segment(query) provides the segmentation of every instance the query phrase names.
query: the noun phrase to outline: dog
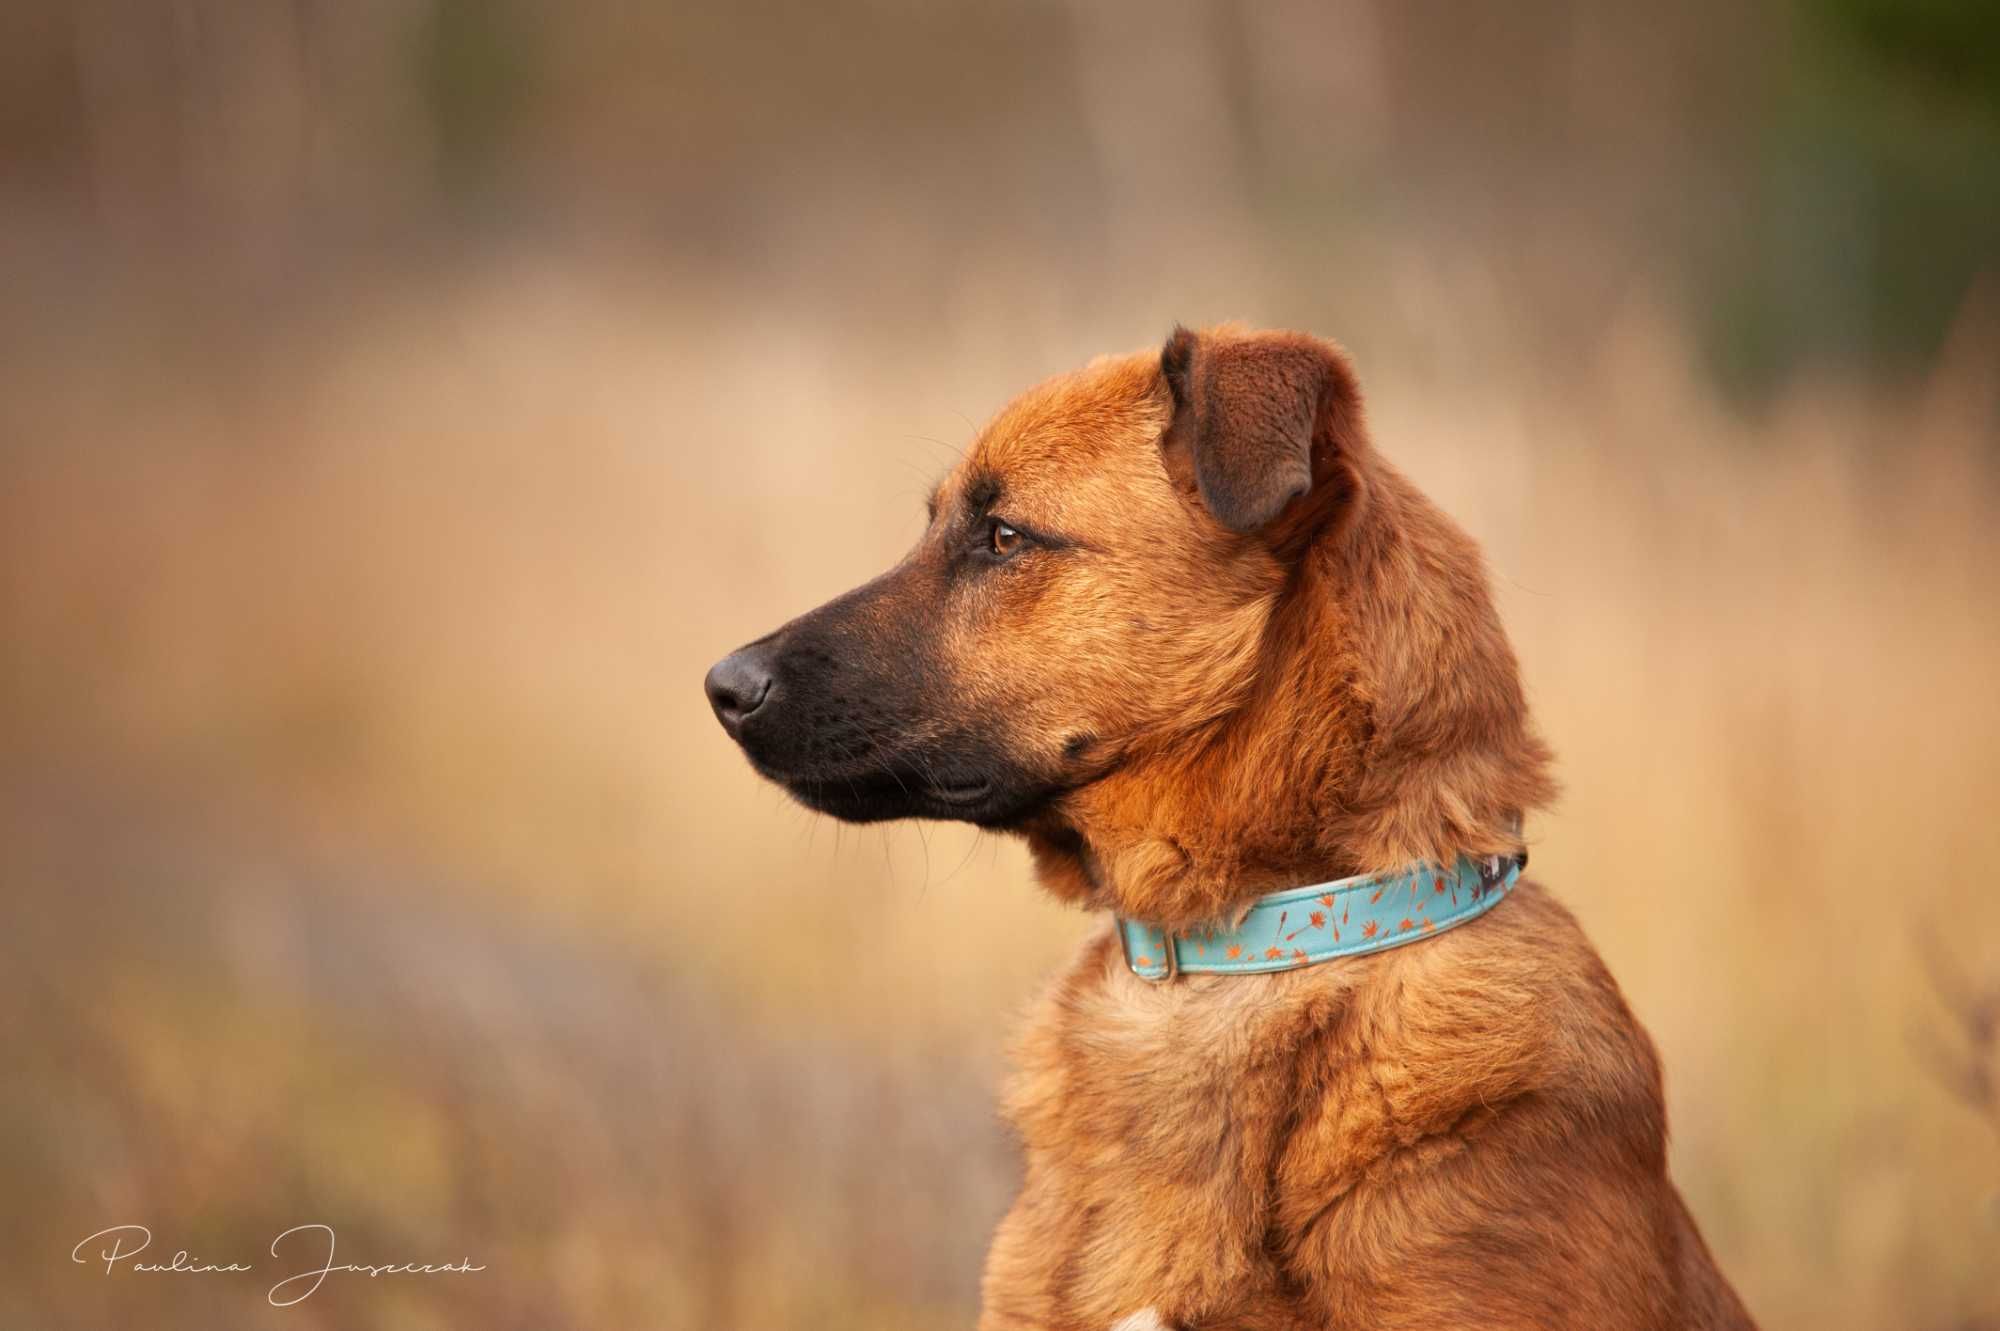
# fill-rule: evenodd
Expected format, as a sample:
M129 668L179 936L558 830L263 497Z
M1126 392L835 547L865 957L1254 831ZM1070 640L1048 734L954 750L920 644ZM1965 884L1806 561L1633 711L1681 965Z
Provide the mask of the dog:
M1025 1183L994 1237L983 1276L982 1331L1752 1327L1668 1176L1661 1072L1654 1048L1575 920L1543 887L1525 879L1522 821L1555 793L1476 545L1375 450L1349 359L1308 334L1174 329L1160 351L1100 359L1030 390L1001 411L930 498L928 530L898 566L719 661L704 682L714 713L757 770L806 805L844 820L953 819L1023 837L1043 888L1106 917L1027 1022L1004 1101L1025 1153Z

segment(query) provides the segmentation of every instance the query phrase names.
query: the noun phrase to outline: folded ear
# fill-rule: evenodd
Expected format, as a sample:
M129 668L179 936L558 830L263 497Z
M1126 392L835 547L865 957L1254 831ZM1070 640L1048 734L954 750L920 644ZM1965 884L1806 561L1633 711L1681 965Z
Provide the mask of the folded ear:
M1241 534L1261 530L1314 487L1316 476L1324 476L1356 398L1352 375L1332 346L1301 334L1197 334L1177 326L1162 349L1161 369L1173 395L1174 413L1164 442L1171 466L1187 458L1204 505L1221 524Z

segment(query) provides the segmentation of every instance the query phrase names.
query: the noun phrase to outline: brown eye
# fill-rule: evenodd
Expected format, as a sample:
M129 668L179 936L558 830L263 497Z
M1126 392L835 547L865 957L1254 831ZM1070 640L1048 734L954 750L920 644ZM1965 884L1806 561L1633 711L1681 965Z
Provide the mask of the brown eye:
M990 552L997 557L1004 558L1012 554L1020 545L1023 538L1018 531L1004 523L996 521L992 526L989 537Z

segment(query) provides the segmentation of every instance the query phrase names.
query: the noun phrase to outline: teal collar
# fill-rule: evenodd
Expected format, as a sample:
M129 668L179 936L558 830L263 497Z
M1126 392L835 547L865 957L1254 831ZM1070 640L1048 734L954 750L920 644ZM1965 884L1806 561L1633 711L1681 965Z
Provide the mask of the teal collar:
M1465 923L1494 907L1515 885L1527 856L1460 858L1450 871L1422 862L1397 871L1289 889L1257 898L1237 928L1170 935L1155 927L1121 918L1117 923L1127 965L1142 979L1159 982L1181 973L1246 974L1287 970L1337 958L1386 950Z

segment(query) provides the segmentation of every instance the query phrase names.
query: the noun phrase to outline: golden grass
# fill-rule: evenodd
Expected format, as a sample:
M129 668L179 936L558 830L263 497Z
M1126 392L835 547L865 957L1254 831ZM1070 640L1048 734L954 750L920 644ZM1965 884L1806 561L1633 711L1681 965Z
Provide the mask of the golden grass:
M97 1225L144 1219L166 1244L255 1253L286 1225L322 1219L387 1258L490 1259L491 1271L452 1283L327 1291L297 1325L929 1325L969 1321L979 1252L1012 1178L989 1098L1012 1017L1088 923L1039 899L1017 848L953 828L844 829L801 813L751 775L708 717L697 682L714 655L883 567L916 532L922 487L978 418L1032 378L1152 329L1069 326L1056 345L957 325L896 341L646 283L515 272L379 303L148 372L134 353L101 370L59 345L0 370L13 449L1 456L1 823L14 902L33 910L0 957L15 1085L0 1101L0 1192L40 1200L8 1218L0 1324L257 1320L263 1284L142 1286L69 1265L67 1247ZM1666 1056L1678 1175L1723 1264L1767 1325L1941 1327L1996 1316L1998 1142L1921 1071L1910 1031L1942 1021L1912 940L1930 922L1973 970L2000 974L2000 537L1996 533L1994 336L1969 318L1933 377L1898 394L1812 384L1745 420L1690 376L1670 321L1635 307L1583 366L1500 364L1434 378L1364 363L1378 439L1483 539L1567 796L1535 830L1535 872L1578 911Z

